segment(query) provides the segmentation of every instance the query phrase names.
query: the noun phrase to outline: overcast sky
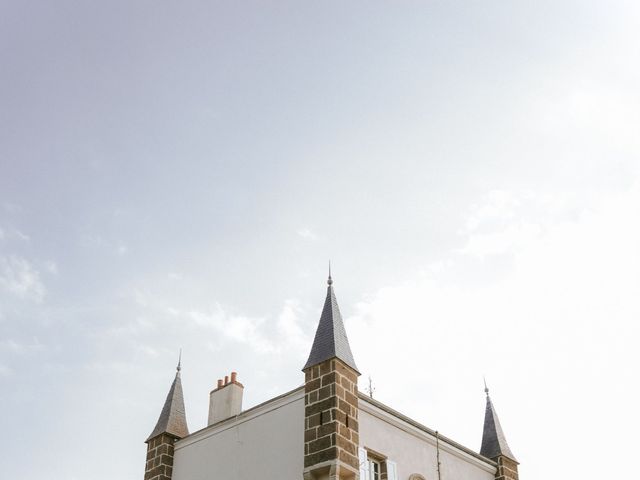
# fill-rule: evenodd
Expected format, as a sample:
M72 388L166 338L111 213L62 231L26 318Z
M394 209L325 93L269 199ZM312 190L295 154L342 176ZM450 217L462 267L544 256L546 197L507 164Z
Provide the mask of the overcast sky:
M632 1L440 2L374 2L54 1L0 0L0 389L2 477L21 480L142 479L147 438L155 424L175 371L179 347L183 347L183 382L190 431L205 427L209 392L218 378L235 369L244 385L246 408L298 386L324 299L328 259L332 261L336 292L364 388L370 375L379 400L471 448L479 450L485 405L482 380L484 374L523 479L624 478L638 450L640 273L640 7Z

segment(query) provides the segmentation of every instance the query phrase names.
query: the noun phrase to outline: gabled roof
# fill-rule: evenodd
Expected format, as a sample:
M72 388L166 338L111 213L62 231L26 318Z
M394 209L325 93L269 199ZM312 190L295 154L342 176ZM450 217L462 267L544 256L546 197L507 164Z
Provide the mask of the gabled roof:
M333 288L331 276L329 275L327 293L323 309L310 354L303 370L316 365L332 358L337 358L358 372L350 347Z
M168 393L166 400L155 428L149 436L147 441L161 434L166 433L179 438L183 438L189 435L186 418L180 374L180 365L179 363L175 378Z
M502 455L516 461L515 457L509 447L507 442L496 412L488 393L488 389L485 390L487 394L486 401L486 406L484 426L482 442L480 454L486 457L493 459Z

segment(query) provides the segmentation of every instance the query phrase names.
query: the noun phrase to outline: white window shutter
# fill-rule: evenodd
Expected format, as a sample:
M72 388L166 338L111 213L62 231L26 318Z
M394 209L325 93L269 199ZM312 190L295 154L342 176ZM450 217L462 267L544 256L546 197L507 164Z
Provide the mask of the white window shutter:
M370 475L368 467L367 456L367 451L363 448L359 448L358 452L359 454L359 460L360 480L370 480Z
M397 466L396 462L395 462L388 460L386 461L387 471L387 479L390 480L398 480Z

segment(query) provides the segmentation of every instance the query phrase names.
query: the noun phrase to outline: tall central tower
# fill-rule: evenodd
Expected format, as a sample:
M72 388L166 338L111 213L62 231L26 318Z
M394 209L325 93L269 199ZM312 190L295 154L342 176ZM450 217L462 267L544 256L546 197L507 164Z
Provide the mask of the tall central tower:
M359 470L358 447L359 443L357 378L360 374L355 364L335 295L331 275L329 275L327 293L322 313L308 360L303 369L305 376L304 480L359 480Z

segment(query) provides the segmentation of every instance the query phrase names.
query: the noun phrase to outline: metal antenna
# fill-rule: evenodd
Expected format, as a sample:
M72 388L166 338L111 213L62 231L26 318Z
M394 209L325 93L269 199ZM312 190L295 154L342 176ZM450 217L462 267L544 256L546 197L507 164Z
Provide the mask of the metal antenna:
M368 378L368 386L367 391L371 399L372 398L373 400L373 394L375 390L374 386L373 388L372 379L370 375Z

